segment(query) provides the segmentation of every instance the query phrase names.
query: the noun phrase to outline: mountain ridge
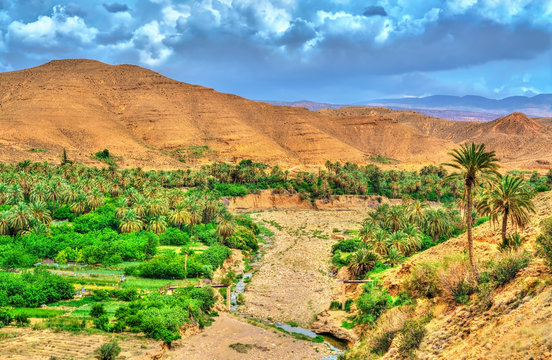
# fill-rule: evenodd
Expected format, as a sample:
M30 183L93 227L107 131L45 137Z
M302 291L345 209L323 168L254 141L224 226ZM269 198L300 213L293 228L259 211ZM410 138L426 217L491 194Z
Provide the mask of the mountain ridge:
M449 151L463 141L483 140L494 146L501 155L513 163L532 167L537 158L544 164L552 159L551 151L541 148L550 138L548 124L528 135L521 127L521 140L531 142L522 144L521 150L508 144L503 133L490 133L483 137L482 122L457 122L430 117L411 111L395 111L383 108L365 107L350 107L312 111L298 107L273 105L170 79L156 72L134 65L110 65L87 59L54 60L38 67L0 74L0 161L19 161L25 159L57 162L64 148L73 159L96 165L93 154L105 148L122 158L120 165L126 167L139 166L149 168L181 168L207 161L236 161L250 159L271 164L293 165L316 165L331 161L366 163L379 156L394 159L401 163L439 163L447 159ZM181 156L199 148L200 156Z

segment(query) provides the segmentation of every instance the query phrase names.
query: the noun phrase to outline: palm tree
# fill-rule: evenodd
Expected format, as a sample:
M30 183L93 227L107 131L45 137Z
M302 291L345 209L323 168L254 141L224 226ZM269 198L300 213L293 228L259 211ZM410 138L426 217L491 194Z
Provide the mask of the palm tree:
M128 233L141 231L143 227L143 223L142 221L134 209L130 209L125 215L120 224L120 229L121 233Z
M390 244L389 234L386 230L380 229L377 230L372 238L370 238L369 243L374 251L382 256L387 254L389 250Z
M10 215L8 211L3 211L1 212L0 213L0 235L9 235L10 233L10 228L9 215Z
M367 243L370 241L370 240L380 228L373 221L366 219L368 220L365 220L359 232L359 237L362 242Z
M483 194L477 206L478 211L490 217L491 221L497 222L500 215L502 215L502 227L501 236L503 243L507 236L507 231L508 219L516 227L522 228L530 221L529 217L530 213L535 213L535 205L531 199L532 195L531 191L525 187L523 179L519 177L507 175L501 176L499 175L492 181L487 189Z
M201 221L202 217L202 215L198 206L194 204L190 207L189 211L190 215L189 226L190 224L190 231L193 231L193 226L197 224Z
M47 206L45 202L39 201L38 202L34 202L30 204L29 208L32 215L37 221L43 224L47 224L51 222L52 218L50 212L47 208Z
M71 205L71 210L76 214L83 214L87 209L87 204L86 197L84 193L79 193L76 198Z
M166 217L163 215L159 214L154 216L149 220L147 227L147 229L151 231L156 234L160 234L166 231L167 225Z
M391 235L389 239L391 249L394 249L403 255L403 256L409 253L411 249L408 240L408 236L402 231L397 231L392 234Z
M393 267L398 264L403 260L403 258L402 254L395 249L394 248L390 248L386 256L386 262Z
M232 236L235 230L235 224L232 219L230 215L226 216L223 216L217 221L217 225L216 232L220 235L222 240L220 244L224 245L225 241L228 237Z
M451 230L450 215L441 209L431 209L426 212L426 220L424 224L424 229L426 234L432 236L433 242L435 242L443 235L450 234Z
M92 191L86 198L87 207L92 210L96 210L104 204L104 195L97 189L93 189Z
M351 274L355 277L363 276L370 270L374 268L376 264L381 258L379 254L372 250L365 248L361 248L354 253L352 257L351 261L348 267Z
M186 224L190 224L191 216L190 212L187 209L184 204L180 203L178 204L177 204L175 208L170 214L168 219L170 223L176 225L180 228L182 228L182 225Z
M473 272L477 273L474 259L473 250L472 218L473 200L473 196L474 186L479 185L481 177L497 174L498 164L498 159L493 151L486 151L484 144L472 144L463 144L460 149L456 149L449 154L453 157L453 162L445 164L461 171L459 175L462 179L465 187L463 197L466 197L466 216L468 243L468 249L471 267Z
M32 217L31 213L28 206L24 202L20 202L12 207L9 212L10 213L8 219L9 225L13 230L16 233L27 230L29 228Z
M405 227L404 226L403 232L406 234L407 238L407 245L409 249L409 254L415 253L417 251L422 248L422 238L419 229L415 226L411 224L410 224Z
M394 233L402 228L405 221L404 215L404 211L402 206L392 206L386 214L383 220L385 225Z
M427 203L417 200L413 202L408 206L408 216L410 221L415 223L418 227L422 227L421 226L425 220L425 211L428 206Z

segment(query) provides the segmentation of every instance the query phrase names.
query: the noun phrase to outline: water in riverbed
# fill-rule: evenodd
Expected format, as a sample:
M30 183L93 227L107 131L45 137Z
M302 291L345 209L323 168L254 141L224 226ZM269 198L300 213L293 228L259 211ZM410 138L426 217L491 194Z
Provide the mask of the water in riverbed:
M271 239L265 236L264 238L266 242L257 252L250 264L252 269L248 272L244 274L237 284L231 295L231 311L232 311L242 317L260 322L266 325L273 326L292 334L299 334L311 338L315 338L319 335L310 330L281 323L262 319L257 319L251 316L242 314L238 310L238 303L237 299L239 295L243 293L247 284L246 280L251 278L255 270L261 266L260 262L263 254L263 249L270 247ZM335 353L320 360L335 360L347 348L347 343L328 334L320 334L324 339L324 343Z

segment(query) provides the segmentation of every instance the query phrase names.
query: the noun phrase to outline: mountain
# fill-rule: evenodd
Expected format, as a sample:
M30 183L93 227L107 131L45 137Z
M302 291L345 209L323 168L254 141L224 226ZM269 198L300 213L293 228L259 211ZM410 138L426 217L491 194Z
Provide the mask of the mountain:
M457 144L474 142L479 143L485 143L488 148L496 151L499 158L510 168L552 168L552 123L548 117L536 120L518 112L487 122L466 121L462 122L430 117L413 111L397 111L381 107L347 107L338 109L325 109L319 111L328 114L345 117L370 115L389 118L418 132L427 136L444 140Z
M57 161L64 148L71 158L95 165L90 155L105 148L115 155L122 158L120 166L140 166L148 168L173 168L187 166L180 161L182 152L202 146L209 160L234 161L250 158L262 162L294 165L301 164L321 164L327 160L361 162L375 154L407 161L421 162L429 160L440 161L445 158L447 149L455 145L448 141L427 136L397 122L377 116L343 117L313 112L303 108L272 105L218 92L212 89L171 80L155 72L133 65L108 65L97 61L77 59L52 61L39 67L0 74L0 161L12 161L25 159Z
M263 102L275 105L282 106L287 106L302 107L312 111L320 110L326 108L330 109L334 109L344 107L348 105L341 105L326 103L321 103L307 100L291 101L279 101L267 100Z
M460 97L456 96L438 95L423 97L417 97L394 99L380 99L363 102L362 105L394 107L396 109L407 109L429 111L438 111L441 116L443 111L449 111L470 112L488 114L492 114L502 116L516 111L525 113L533 117L552 116L552 94L541 94L532 97L520 96L514 96L496 100L479 96L469 95Z

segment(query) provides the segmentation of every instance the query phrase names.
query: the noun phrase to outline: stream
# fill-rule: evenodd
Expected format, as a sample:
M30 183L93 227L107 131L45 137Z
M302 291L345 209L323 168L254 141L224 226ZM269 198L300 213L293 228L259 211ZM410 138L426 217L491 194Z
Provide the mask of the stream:
M264 250L271 246L271 237L263 236L265 243L256 253L250 264L251 270L245 273L236 285L234 289L231 293L231 306L230 310L241 317L253 320L269 326L273 326L292 334L299 334L313 339L320 335L324 338L324 344L330 348L334 353L320 360L336 360L347 348L347 344L341 340L326 334L318 334L308 329L293 326L275 321L256 318L239 312L238 296L244 292L248 281L253 275L255 271L261 267Z

